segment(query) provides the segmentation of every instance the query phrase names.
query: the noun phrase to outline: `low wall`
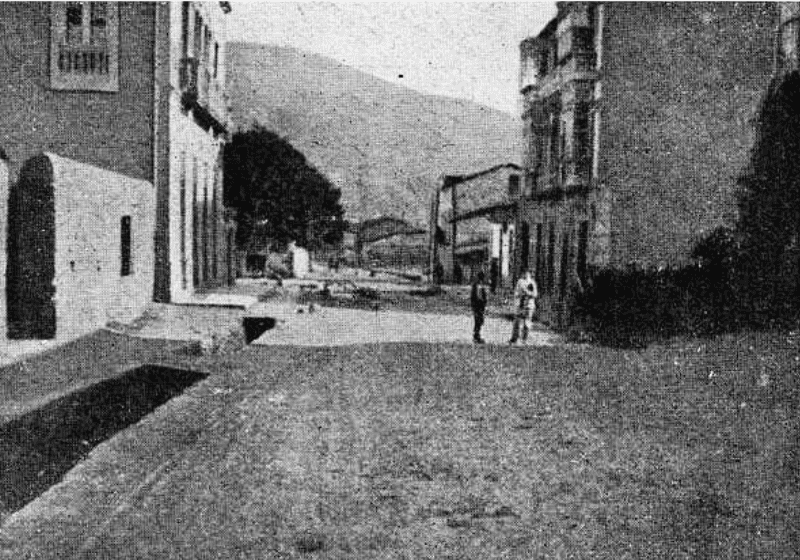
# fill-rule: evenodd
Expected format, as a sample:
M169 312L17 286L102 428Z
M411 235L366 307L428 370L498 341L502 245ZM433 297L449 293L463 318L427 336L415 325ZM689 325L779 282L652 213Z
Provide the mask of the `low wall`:
M101 327L110 321L128 321L141 314L153 297L155 193L153 186L149 183L54 155L46 154L52 165L55 202L55 230L56 234L55 269L56 335L58 339L68 339ZM122 257L122 217L129 217L130 231L130 267L123 276Z

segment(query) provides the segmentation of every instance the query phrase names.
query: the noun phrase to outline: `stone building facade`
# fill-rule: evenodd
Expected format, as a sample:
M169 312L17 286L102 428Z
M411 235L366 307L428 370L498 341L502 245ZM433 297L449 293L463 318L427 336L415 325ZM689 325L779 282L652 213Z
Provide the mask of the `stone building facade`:
M188 300L195 291L232 281L233 224L222 205L222 151L228 136L228 119L225 98L225 16L231 8L227 2L0 2L0 24L5 56L0 57L0 145L8 155L11 181L15 181L24 162L36 154L48 152L153 184L156 202L155 211L153 299L163 302Z
M786 2L780 4L780 25L778 35L778 40L779 48L776 54L776 73L800 69L800 3L796 2Z
M557 16L537 35L521 42L521 88L525 144L524 183L518 200L516 268L532 267L541 286L543 318L560 323L576 291L586 284L592 269L683 265L688 261L693 243L719 225L732 223L736 215L735 182L747 163L754 136L752 121L774 68L779 5L766 3L611 3L559 2Z

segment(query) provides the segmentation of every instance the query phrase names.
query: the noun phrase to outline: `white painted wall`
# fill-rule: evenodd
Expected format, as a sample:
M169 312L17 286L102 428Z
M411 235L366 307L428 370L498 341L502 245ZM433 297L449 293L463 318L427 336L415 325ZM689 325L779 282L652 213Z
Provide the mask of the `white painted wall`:
M194 264L192 251L194 235L192 213L192 203L202 206L204 194L208 199L209 210L212 205L214 174L223 145L221 138L215 138L213 132L204 130L195 123L191 115L182 112L179 97L174 93L170 105L170 231L171 300L177 303L189 301L194 293L193 284L193 270ZM186 192L184 217L185 223L182 229L181 193L182 174L184 174ZM181 250L181 234L183 230L185 254ZM194 192L195 178L197 182L196 194Z
M56 337L60 340L71 339L101 327L110 321L129 321L140 315L151 300L153 291L155 191L150 183L47 153L53 167L56 236L55 267ZM129 276L121 276L121 218L131 215L132 229L131 250L133 267Z

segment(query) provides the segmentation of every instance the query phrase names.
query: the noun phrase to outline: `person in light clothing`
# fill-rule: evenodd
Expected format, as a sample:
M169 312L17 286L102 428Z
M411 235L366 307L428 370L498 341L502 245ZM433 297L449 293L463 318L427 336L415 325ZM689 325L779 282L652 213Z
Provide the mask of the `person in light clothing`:
M515 303L515 313L512 334L509 344L515 344L520 338L520 327L521 329L521 339L525 341L532 327L533 317L536 310L536 300L538 297L538 288L534 279L530 271L526 269L521 277L516 284L514 293Z

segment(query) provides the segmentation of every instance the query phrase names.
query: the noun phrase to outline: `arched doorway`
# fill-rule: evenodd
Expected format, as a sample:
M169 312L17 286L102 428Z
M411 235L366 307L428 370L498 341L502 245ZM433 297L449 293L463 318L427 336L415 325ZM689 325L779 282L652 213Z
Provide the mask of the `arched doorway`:
M9 200L7 284L6 289L7 303L8 339L52 339L56 335L55 287L53 283L55 272L55 205L52 164L44 154L29 159L24 165L19 176L19 180L10 187Z

